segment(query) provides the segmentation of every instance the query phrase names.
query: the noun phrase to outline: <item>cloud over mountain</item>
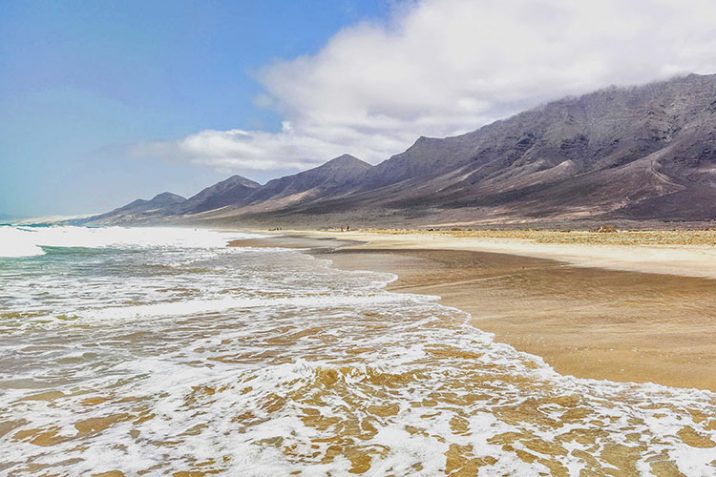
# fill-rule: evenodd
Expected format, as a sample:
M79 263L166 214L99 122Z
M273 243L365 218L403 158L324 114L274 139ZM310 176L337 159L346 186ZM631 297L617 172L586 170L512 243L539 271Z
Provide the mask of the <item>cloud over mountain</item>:
M387 21L362 23L339 31L316 54L277 62L266 67L258 76L265 90L259 102L280 112L285 121L280 131L202 131L174 142L154 143L137 147L137 154L166 156L227 170L305 169L345 152L375 163L405 149L419 136L448 136L472 130L488 122L567 94L579 94L613 84L639 84L687 72L706 73L716 72L716 25L716 3L709 0L650 0L624 1L518 0L510 2L462 0L427 0L399 4Z

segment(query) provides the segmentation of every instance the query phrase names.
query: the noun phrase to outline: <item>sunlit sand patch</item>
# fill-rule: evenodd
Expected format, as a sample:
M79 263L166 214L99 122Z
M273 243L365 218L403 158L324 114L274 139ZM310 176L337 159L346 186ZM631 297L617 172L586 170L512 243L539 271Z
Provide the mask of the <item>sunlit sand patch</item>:
M82 400L81 403L85 406L95 406L103 403L107 401L107 398L100 396L96 396L92 397L89 397Z
M46 429L36 428L24 429L19 431L14 434L13 438L18 441L28 440L33 445L44 447L57 445L67 439L58 435L60 429L56 427L51 427Z
M91 418L76 422L74 426L80 434L89 434L102 432L109 427L121 422L125 422L131 420L131 416L123 413L121 414L116 414L103 417L99 417Z
M679 430L677 434L681 440L687 444L692 447L705 448L712 448L716 447L716 443L708 436L703 434L696 431L690 426L686 426Z
M31 401L53 401L60 398L65 396L64 392L52 390L54 391L47 391L23 397L22 400Z
M12 421L0 421L0 437L2 437L16 429L26 424L28 422L24 419L20 419Z

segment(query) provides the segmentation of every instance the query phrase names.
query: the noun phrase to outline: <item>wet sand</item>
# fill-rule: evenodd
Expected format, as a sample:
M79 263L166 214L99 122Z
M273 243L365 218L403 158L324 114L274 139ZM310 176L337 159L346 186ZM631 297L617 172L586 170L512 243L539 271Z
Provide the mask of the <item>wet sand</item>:
M653 382L666 385L716 390L716 283L711 280L572 267L551 261L506 255L474 252L418 250L402 251L346 251L330 254L335 266L345 269L366 269L397 273L400 278L389 286L393 291L439 295L443 304L459 308L471 314L473 324L478 328L495 334L495 339L541 357L560 373L580 377L618 381Z
M716 281L705 278L609 270L574 266L552 260L505 254L458 250L372 249L334 241L319 241L315 236L304 242L300 236L285 237L254 241L253 246L317 247L316 254L331 259L337 268L370 270L396 273L400 278L389 286L392 291L439 295L443 304L459 308L471 314L472 323L479 329L494 333L496 341L508 343L520 350L540 356L560 373L579 377L617 381L652 382L664 385L716 390Z

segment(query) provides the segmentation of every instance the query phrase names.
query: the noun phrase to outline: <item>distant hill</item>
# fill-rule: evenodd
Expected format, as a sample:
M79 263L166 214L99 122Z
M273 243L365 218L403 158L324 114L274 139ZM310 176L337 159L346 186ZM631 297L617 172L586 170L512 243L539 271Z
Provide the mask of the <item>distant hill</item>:
M219 195L202 210L174 206L165 210L164 220L309 225L344 222L359 224L465 225L597 221L716 221L716 75L693 75L637 87L604 89L584 96L559 100L488 125L470 133L450 138L419 138L409 149L373 167L351 156L341 156L317 168L268 182L263 186L247 181L240 193L215 191Z
M138 199L126 205L103 214L83 219L78 222L83 223L98 223L109 225L141 223L146 222L153 219L157 220L167 216L173 208L187 200L186 198L169 192L164 192L149 200Z
M235 175L212 186L206 188L194 196L178 204L171 210L175 214L194 214L218 209L232 205L242 205L261 185L239 175Z
M213 220L224 215L231 216L241 210L259 214L282 210L287 207L339 196L342 192L354 190L359 184L358 179L373 166L350 155L343 155L333 159L318 167L296 174L272 180L262 186L246 178L236 175L207 188L188 199L176 196L176 200L158 203L157 199L166 194L161 194L150 201L138 200L102 215L94 216L82 221L87 224L143 224L159 222L164 223L182 221Z

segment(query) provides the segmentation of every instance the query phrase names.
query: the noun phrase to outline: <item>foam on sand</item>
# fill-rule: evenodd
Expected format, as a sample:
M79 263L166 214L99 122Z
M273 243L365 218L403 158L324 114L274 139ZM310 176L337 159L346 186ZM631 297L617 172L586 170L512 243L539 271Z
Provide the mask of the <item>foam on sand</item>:
M0 268L0 421L3 425L1 471L20 476L41 472L65 475L85 475L120 470L126 475L182 472L251 476L300 474L305 476L394 475L398 476L588 474L612 473L644 475L665 469L693 475L712 475L716 458L716 394L704 391L575 379L557 374L540 359L493 341L492 336L466 324L468 315L425 296L389 293L382 287L394 276L369 272L344 272L297 252L209 247L203 238L197 248L160 245L60 253L48 250L47 259L19 260Z

